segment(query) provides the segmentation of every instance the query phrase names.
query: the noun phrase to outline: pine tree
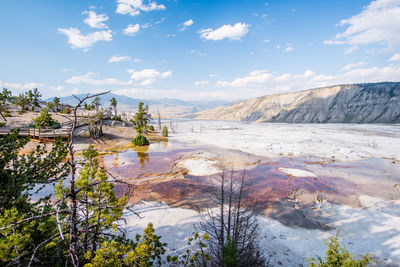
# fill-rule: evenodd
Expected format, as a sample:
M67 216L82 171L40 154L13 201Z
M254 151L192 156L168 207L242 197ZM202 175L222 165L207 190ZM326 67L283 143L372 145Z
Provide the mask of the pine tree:
M66 146L59 139L49 152L45 147L38 145L34 151L27 155L19 155L19 151L24 147L28 139L19 139L17 130L0 139L0 254L0 261L4 264L26 266L31 262L31 255L36 253L35 261L44 265L54 262L58 255L55 247L48 244L57 236L57 230L51 203L48 196L37 199L32 199L33 194L37 193L41 188L67 176L70 167L64 161L67 154Z
M58 112L59 111L60 99L58 97L54 97L53 99L54 109L55 107L55 112Z
M168 128L164 125L162 129L161 134L163 137L168 137Z
M130 121L134 124L134 125L138 134L146 133L147 129L147 126L150 120L150 116L148 113L148 105L144 106L144 102L140 102L138 107L138 111L137 111L133 120Z
M40 115L33 120L33 126L37 128L44 127L56 128L59 127L60 124L52 118L47 108L46 107L42 109Z
M25 95L21 93L21 94L18 95L16 99L15 104L21 107L21 112L25 111L25 109L26 111L29 104L29 99L25 97Z
M369 254L362 255L361 257L352 257L349 252L345 247L341 247L338 240L338 233L336 236L332 237L324 241L328 248L326 251L326 255L325 262L320 256L316 259L312 258L310 260L310 267L318 267L316 266L325 267L361 267L368 266L372 259Z
M99 97L95 97L92 103L92 104L95 108L96 110L96 114L99 113L100 102L100 98Z
M117 115L117 100L113 97L112 99L111 97L110 103L111 101L111 105L114 110L114 116L116 119Z

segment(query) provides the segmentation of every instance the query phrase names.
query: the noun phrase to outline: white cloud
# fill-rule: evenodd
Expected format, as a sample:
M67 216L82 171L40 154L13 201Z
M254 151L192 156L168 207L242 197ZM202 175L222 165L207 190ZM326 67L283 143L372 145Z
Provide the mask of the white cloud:
M124 15L129 14L130 16L134 16L138 15L142 11L147 12L155 10L161 10L165 9L165 6L161 4L157 4L156 2L148 1L147 0L148 4L142 3L145 1L139 0L117 0L117 4L118 2L116 13L122 14Z
M189 20L188 20L183 23L182 24L182 25L187 27L193 25L194 21L191 19Z
M77 49L82 49L87 52L89 48L93 46L93 44L99 41L111 41L112 37L111 30L109 30L97 31L86 35L82 35L79 29L70 27L71 28L66 29L60 28L57 30L68 37L68 44L70 44L72 48Z
M400 45L400 0L378 0L373 1L358 14L353 16L350 18L340 21L340 26L347 26L347 29L343 32L337 34L333 40L324 42L324 43L341 44L346 43L355 46L365 44L381 44L390 48L398 48Z
M231 81L217 81L216 86L221 87L230 88L231 94L237 96L243 91L249 92L247 98L260 96L275 93L280 93L324 86L342 84L363 83L389 81L400 81L400 65L394 66L379 67L359 68L362 65L358 63L359 66L348 66L346 71L337 75L318 74L310 70L304 72L299 74L294 74L288 73L280 74L272 73L266 70L256 70L244 77L237 78Z
M13 95L17 95L26 91L37 87L42 95L42 99L47 99L45 98L56 96L54 95L61 96L67 95L71 94L71 92L67 90L62 86L49 86L43 83L36 82L22 83L16 83L4 82L0 80L0 88L6 88L12 91Z
M268 39L266 39L261 42L263 43L269 43L271 41Z
M83 75L73 76L65 81L66 83L73 84L87 84L100 86L101 85L127 85L132 83L131 81L125 82L112 78L100 79L96 79L93 77L97 74L93 72L87 72L87 73Z
M287 46L284 51L286 52L290 52L294 50L295 49L291 46Z
M335 40L324 40L323 42L324 44L333 45L340 44L344 44L347 42Z
M357 47L359 46L353 46L349 48L346 48L344 53L347 55L352 53L359 48Z
M217 90L181 90L173 89L167 90L147 88L126 88L118 90L112 92L120 95L124 95L132 97L139 95L144 99L151 99L158 98L162 96L166 98L170 98L188 100L199 99L207 100L214 99L219 99L223 100L230 99L231 95L230 95L229 91Z
M123 30L123 33L124 35L133 36L139 31L140 27L139 23L134 25L130 24Z
M351 63L346 65L342 68L340 69L343 71L350 71L348 70L356 68L367 65L367 63L363 62L358 62L356 63Z
M146 29L151 27L151 24L150 23L146 23L141 26L143 27L141 28Z
M25 85L29 85L31 83L27 84L15 83L5 82L1 80L0 81L0 87L2 88L13 89L17 89L19 90L23 88L21 87L28 87Z
M196 50L190 50L189 52L192 54L194 54L198 56L206 56L209 54Z
M131 60L130 56L126 56L115 55L111 57L110 57L108 61L108 63L116 63L125 61L129 61Z
M183 27L179 30L182 31L183 31L188 27L192 25L193 25L194 21L191 19L189 20L188 20L182 23Z
M155 22L155 24L161 24L164 20L165 22L166 17L162 17L161 19Z
M194 85L198 86L196 85L207 85L208 83L208 81L204 80L200 80L202 81L196 81L195 80Z
M172 71L168 71L160 73L160 72L154 69L145 69L141 71L137 71L133 69L128 69L127 72L131 74L131 79L135 81L139 82L139 84L143 86L150 85L157 81L158 80L167 78L171 76L172 75Z
M247 76L242 78L237 78L231 82L223 81L217 81L216 85L218 86L225 87L245 87L261 85L265 84L267 81L273 77L273 75L266 70L256 70L252 72Z
M132 62L139 63L142 61L142 60L138 58L136 58L132 60L134 61Z
M84 18L84 23L88 24L91 28L97 28L99 29L104 28L108 28L108 27L104 22L108 20L109 19L107 15L105 14L97 14L93 11L84 11L83 14L87 14L88 16L85 20Z
M389 60L390 62L399 61L400 61L400 53L397 53L393 55Z
M51 89L57 92L62 92L65 88L62 86L54 86L52 87L51 88Z
M219 75L217 74L211 73L210 72L209 77L217 77Z
M222 40L226 38L227 38L231 40L239 40L248 33L250 25L243 23L237 23L234 25L224 25L214 30L210 28L207 29L203 29L199 31L200 37L207 40L215 40L213 41Z
M276 93L284 93L325 86L342 84L372 82L389 81L399 81L400 73L400 66L389 66L387 67L356 68L338 75L333 75L319 74L309 70L296 74L287 73L281 74L272 73L265 70L257 70L245 77L236 79L232 81L219 81L217 87L201 90L165 90L149 88L127 88L115 91L115 93L129 96L140 95L144 98L159 98L159 96L189 100L192 99L201 99L208 100L213 99L230 100L245 99L268 95Z
M45 85L46 84L41 83L31 82L32 83L27 83L23 85L22 85L21 89L23 90L27 90L35 88L39 88Z
M75 70L72 68L63 68L59 70L62 72L72 72Z

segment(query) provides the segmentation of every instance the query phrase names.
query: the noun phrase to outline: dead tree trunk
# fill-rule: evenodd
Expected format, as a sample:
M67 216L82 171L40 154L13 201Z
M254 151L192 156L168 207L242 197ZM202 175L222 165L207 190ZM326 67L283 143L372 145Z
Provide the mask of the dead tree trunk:
M211 197L215 205L207 209L206 215L204 215L200 224L200 229L207 233L210 237L208 245L213 266L265 266L265 260L261 252L258 240L259 232L256 215L255 203L249 199L244 200L244 193L247 189L244 182L245 176L244 171L240 176L232 170L228 176L225 172L214 179L217 183L217 187L212 193ZM234 259L229 257L235 257Z

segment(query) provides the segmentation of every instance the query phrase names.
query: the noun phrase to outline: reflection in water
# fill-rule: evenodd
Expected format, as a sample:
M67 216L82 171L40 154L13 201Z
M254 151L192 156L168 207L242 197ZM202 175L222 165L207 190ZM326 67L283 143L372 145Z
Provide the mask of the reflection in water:
M145 165L145 162L150 163L149 153L145 152L137 152L137 156L139 159L140 165L143 166Z
M168 146L168 140L164 140L165 141L162 141L164 149L165 148L169 147Z
M119 153L116 153L114 158L113 165L115 167L119 165Z

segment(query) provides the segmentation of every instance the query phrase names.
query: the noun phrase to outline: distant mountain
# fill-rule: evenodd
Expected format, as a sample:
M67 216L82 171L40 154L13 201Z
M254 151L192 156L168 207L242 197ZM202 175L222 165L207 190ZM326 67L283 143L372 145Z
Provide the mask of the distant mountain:
M339 85L313 89L292 93L270 95L236 103L228 106L212 109L189 115L188 117L199 119L226 120L265 122L306 123L400 123L400 82L384 82L378 83Z
M139 99L133 98L126 96L110 93L100 96L101 108L108 108L110 105L110 101L113 97L117 100L118 106L118 111L129 111L133 112L136 111L140 101L148 105L151 113L155 114L159 110L162 115L170 117L179 116L185 114L192 113L224 105L231 103L227 101L187 101L176 99L165 98L155 99ZM63 103L72 105L76 105L78 101L75 97L71 96L61 97L60 100ZM86 96L85 94L80 94L76 97L82 98ZM53 98L50 98L45 101L52 101ZM89 103L93 100L89 100L88 103Z

